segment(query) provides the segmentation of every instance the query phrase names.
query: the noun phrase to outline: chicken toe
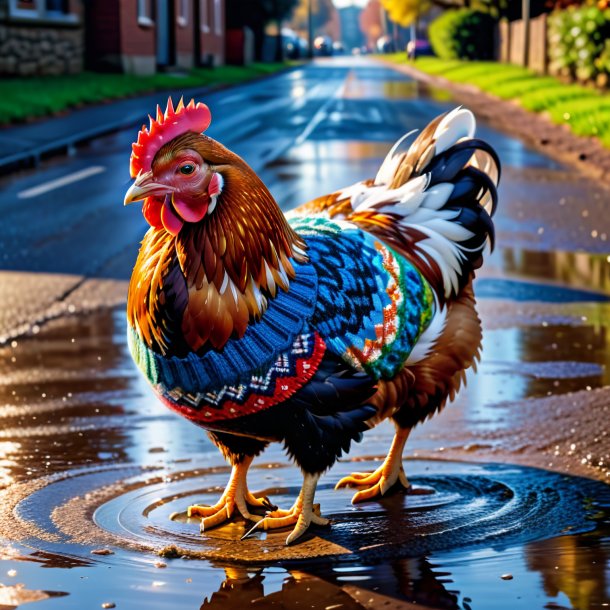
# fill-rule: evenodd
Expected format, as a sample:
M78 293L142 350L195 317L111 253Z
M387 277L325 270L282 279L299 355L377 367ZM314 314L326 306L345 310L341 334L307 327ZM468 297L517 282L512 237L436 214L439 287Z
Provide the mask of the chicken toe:
M227 521L237 512L245 519L257 522L263 518L250 512L251 507L257 508L276 509L266 497L257 498L247 489L246 475L253 458L248 456L241 462L234 465L229 482L224 492L216 504L209 506L195 504L188 507L187 512L187 517L201 517L200 531L204 532Z
M267 513L265 517L259 521L244 535L242 539L247 537L256 530L268 530L294 526L293 530L286 539L286 545L289 545L302 536L308 529L311 524L326 526L331 522L319 515L319 505L312 504L319 475L306 474L300 494L292 508L288 510L275 510Z
M355 493L352 499L353 504L385 495L389 489L398 482L407 490L411 487L402 467L402 452L408 436L409 431L398 429L386 458L381 466L371 473L354 473L341 479L336 485L335 489L346 487L364 487Z

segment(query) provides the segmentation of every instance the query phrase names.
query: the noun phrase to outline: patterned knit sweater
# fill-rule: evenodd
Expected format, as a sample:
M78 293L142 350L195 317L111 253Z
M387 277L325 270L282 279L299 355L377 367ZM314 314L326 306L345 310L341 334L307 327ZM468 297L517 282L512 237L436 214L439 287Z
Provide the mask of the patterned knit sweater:
M334 354L354 369L365 373L373 379L390 379L402 368L418 339L431 320L435 306L431 288L416 268L395 251L370 234L349 223L318 217L291 219L291 226L305 239L309 261L303 265L292 261L296 274L287 291L281 291L272 300L259 322L251 323L243 337L230 339L221 351L210 350L203 354L190 353L186 358L165 357L148 348L134 329L129 330L129 345L134 360L160 397L168 406L204 428L213 428L224 422L260 412L288 400L312 378L327 352Z

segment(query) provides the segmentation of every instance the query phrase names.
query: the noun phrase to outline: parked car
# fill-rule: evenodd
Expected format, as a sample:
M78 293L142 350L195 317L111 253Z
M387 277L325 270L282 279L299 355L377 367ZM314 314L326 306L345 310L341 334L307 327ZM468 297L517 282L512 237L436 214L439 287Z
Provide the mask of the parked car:
M314 41L314 54L320 56L331 56L333 53L333 43L332 39L328 36L317 36Z
M285 58L290 59L299 59L307 56L307 43L301 38L291 29L287 28L282 28L282 44Z
M340 41L336 41L332 43L332 51L334 55L343 55L347 52L346 51L344 44Z
M433 56L434 53L430 44L428 40L422 39L417 39L414 41L409 41L406 46L406 51L409 58L413 58L423 56Z
M379 38L376 43L377 51L381 53L390 53L395 52L396 48L394 41L392 37L388 35L384 35Z

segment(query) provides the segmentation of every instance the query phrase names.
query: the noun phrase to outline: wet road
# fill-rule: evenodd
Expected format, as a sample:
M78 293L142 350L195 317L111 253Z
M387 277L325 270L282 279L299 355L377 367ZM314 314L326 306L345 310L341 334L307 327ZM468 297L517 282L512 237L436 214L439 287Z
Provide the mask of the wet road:
M317 530L306 548L321 557L316 563L300 563L277 542L284 535L260 537L239 548L243 560L260 554L284 560L255 568L226 563L244 526L236 522L202 543L195 524L169 520L169 513L182 510L192 495L208 501L223 485L226 472L216 451L193 427L161 408L131 364L124 340L125 325L121 309L59 319L35 335L0 348L0 484L9 490L1 503L0 608L35 600L39 609L98 607L112 601L118 608L165 607L171 603L181 608L299 608L305 600L313 608L406 608L417 602L419 608L601 608L609 599L607 485L521 467L463 464L456 460L534 465L606 480L610 450L607 435L610 374L608 235L605 192L576 173L483 124L479 134L496 146L505 166L497 224L498 246L476 281L485 333L482 366L453 406L415 432L407 447L407 467L417 488L435 493L393 498L351 509L349 492L331 492L332 484L354 465L345 461L322 479L318 501L336 523L331 533ZM403 75L366 60L336 60L294 70L264 82L213 94L206 100L215 118L209 132L254 165L284 209L373 174L393 140L453 106L443 91L429 91ZM122 207L132 132L121 132L84 146L74 158L55 158L38 170L1 179L0 267L6 270L64 273L122 280L128 278L145 224L136 206ZM275 447L266 453L253 473L252 488L266 491L287 507L298 491L298 473ZM350 454L365 469L386 450L390 429L381 426ZM154 556L162 541L179 546L186 557L201 551L216 561ZM76 175L81 179L57 188L57 180ZM113 555L90 555L99 548L111 548Z
M343 59L294 70L265 81L210 94L205 101L211 109L213 120L208 133L242 156L259 173L284 209L289 209L309 199L374 175L390 144L410 129L420 128L435 116L454 106L443 91L430 91L402 74L367 61ZM129 181L128 160L136 130L129 130L99 139L79 149L73 158L60 157L47 162L37 171L26 171L0 179L0 242L3 246L0 260L3 270L58 272L127 279L146 225L136 205L123 209L122 200ZM499 254L519 266L529 251L556 250L603 252L609 249L610 228L599 225L605 211L604 192L576 173L527 148L523 143L482 126L478 135L493 144L503 161L505 177L500 194L502 202L497 219ZM151 109L142 108L142 123ZM604 269L605 283L609 273Z

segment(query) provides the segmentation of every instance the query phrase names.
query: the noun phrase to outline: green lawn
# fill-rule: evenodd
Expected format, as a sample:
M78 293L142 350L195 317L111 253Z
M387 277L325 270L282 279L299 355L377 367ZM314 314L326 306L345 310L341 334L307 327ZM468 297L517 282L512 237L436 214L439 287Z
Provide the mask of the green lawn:
M47 116L86 104L97 103L154 91L218 85L235 84L282 70L287 64L275 63L273 64L255 64L248 66L227 66L211 69L195 69L184 75L158 74L151 76L137 76L86 72L76 75L2 79L0 83L0 125L18 122L31 118Z
M444 60L437 58L423 57L416 60L414 66L425 73L443 77L453 82L473 85L484 91L504 99L515 100L528 110L547 114L557 124L568 124L575 134L583 136L597 136L605 146L610 148L610 97L594 89L574 84L565 84L552 77L539 75L527 69L515 65L487 62ZM406 63L404 52L384 56L385 59L398 63Z

